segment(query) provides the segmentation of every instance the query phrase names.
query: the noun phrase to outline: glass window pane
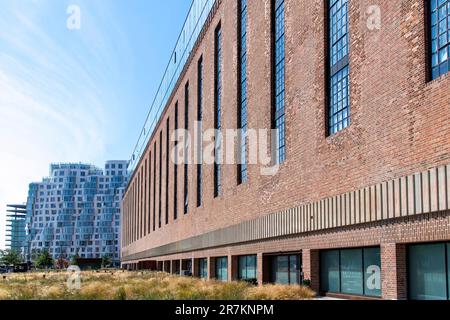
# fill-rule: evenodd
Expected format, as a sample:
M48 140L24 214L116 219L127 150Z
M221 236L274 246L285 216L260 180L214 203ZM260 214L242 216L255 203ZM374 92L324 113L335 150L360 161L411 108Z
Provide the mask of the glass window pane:
M289 271L290 273L289 278L290 284L299 284L299 274L300 270L299 269L299 265L298 260L299 262L298 256L292 255L294 256L290 256L290 259L289 264L290 262Z
M202 279L206 279L207 277L207 259L200 259L199 263L200 265L199 271L201 280Z
M283 163L286 159L285 130L285 26L284 21L285 17L284 0L277 0L275 3L275 46L274 50L275 66L275 89L274 87L275 95L275 129L277 129L278 141L277 150L277 159L278 163Z
M247 0L240 0L240 11L241 9L240 22L241 26L240 31L240 38L239 36L240 43L239 50L240 64L238 65L241 76L240 87L240 102L239 100L240 110L238 115L239 125L239 129L242 129L242 132L240 144L240 158L241 162L239 168L238 176L240 184L248 181L247 164L247 156L246 152L247 140L245 136L245 132L247 125L247 76L246 72L247 66L246 38L247 22Z
M239 260L238 265L238 278L241 279L245 276L245 264L244 257L239 257L238 260Z
M433 245L418 245L410 246L409 251L409 284L410 298L414 300L443 300L447 299L446 277L445 244L435 244Z
M325 292L333 292L337 293L340 292L340 284L339 261L339 251L335 250L336 251L331 251L321 252L321 260L320 258L321 266L321 290Z
M279 257L278 258L278 274L277 274L279 281L280 284L289 284L289 257L287 256L281 256Z
M345 250L341 251L341 275L342 293L351 294L362 295L364 294L363 290L362 257L362 249L356 249L354 250Z
M289 284L289 264L288 257L286 256L279 256L274 259L275 263L275 283L280 284Z
M365 274L364 281L365 291L365 295L379 297L381 297L381 259L380 248L369 248L364 250L364 270Z
M450 243L448 243L447 246L447 277L448 293L447 297L450 301ZM450 3L449 4L450 6Z
M217 258L216 261L216 279L220 281L227 281L228 279L228 262L226 257L222 258Z
M223 258L222 261L222 268L221 266L222 270L221 272L222 274L222 279L225 281L229 280L228 279L228 260L227 258Z
M328 122L329 135L335 134L350 125L350 99L347 93L349 92L349 39L348 26L349 22L348 15L348 1L344 0L339 1L329 0L329 28L330 64L331 69L329 83L330 81L330 90L329 94L330 98Z
M257 279L257 256L250 256L249 261L250 259L247 272L248 279Z
M257 261L257 257L255 256L240 256L238 260L238 278L241 280L253 280L257 278L256 274L257 270L257 266L256 265Z
M450 0L441 0L438 2L430 1L430 15L429 19L430 23L430 33L432 54L431 59L432 75L433 79L438 77L448 72L449 68L448 59L448 52L450 39L449 38L450 24L448 23L450 19L449 13ZM439 53L439 56L436 54Z

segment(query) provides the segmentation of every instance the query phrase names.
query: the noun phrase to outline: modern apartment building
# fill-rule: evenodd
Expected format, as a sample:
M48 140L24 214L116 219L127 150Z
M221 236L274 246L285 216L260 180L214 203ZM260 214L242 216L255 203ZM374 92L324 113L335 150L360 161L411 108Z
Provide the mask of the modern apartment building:
M450 299L450 0L428 0L369 1L361 0L227 0L195 1L164 79L174 79L173 83L165 80L152 108L163 110L154 122L146 126L131 163L132 174L123 200L122 267L130 269L155 269L212 279L294 284L308 281L317 293L337 296L392 299ZM173 149L183 143L170 139L177 128L192 130L199 127L197 120L202 122L202 129L216 128L213 138L229 129L241 129L235 144L213 144L214 161L219 153L232 154L237 161L190 162L182 164L173 161ZM256 161L251 132L277 128L261 141L268 141L270 163ZM188 148L190 157L209 147L205 141L200 147Z
M26 238L26 230L25 226L26 218L26 213L27 213L25 205L7 205L7 213L6 236L6 245L8 249L12 250L21 254L25 254Z
M39 253L46 250L56 259L61 257L69 259L76 255L85 261L100 259L107 255L117 266L120 260L120 206L128 176L128 161L107 161L104 170L88 164L51 164L50 169L50 176L39 183L30 183L27 205L27 227L28 259L34 260Z

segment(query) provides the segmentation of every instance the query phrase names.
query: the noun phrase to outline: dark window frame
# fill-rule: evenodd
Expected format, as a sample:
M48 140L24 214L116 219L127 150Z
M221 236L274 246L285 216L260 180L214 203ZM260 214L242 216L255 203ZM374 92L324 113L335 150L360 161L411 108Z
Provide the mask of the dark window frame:
M151 198L152 182L152 153L150 150L149 154L149 158L148 177L149 184L148 187L148 232L150 235L151 231L151 202L152 196Z
M229 257L224 256L222 257L216 257L214 261L215 261L215 265L214 268L215 273L214 278L219 281L228 281L230 280L228 276L228 270L230 266L230 262L228 258ZM226 280L221 278L219 280L218 275L218 261L225 261L226 263Z
M256 254L251 254L249 255L242 255L237 257L237 276L238 280L243 281L247 281L257 285L258 262L258 258ZM247 269L249 265L249 261L250 259L254 260L255 264L255 278L251 278L245 277L241 274L241 259L245 257L245 268Z
M440 41L439 24L440 20L438 15L436 26L437 35L436 39L433 39L432 32L433 29L432 18L433 11L431 10L432 2L433 0L424 0L425 30L426 48L426 52L427 80L429 82L436 80L449 73L450 73L450 5L450 1L445 0L444 4L439 5L439 1L437 0L437 10L439 14L439 8L443 6L447 7L447 14L445 19L447 23L447 31L445 32L447 35L447 41L445 45L441 46L439 42ZM433 63L433 41L436 40L437 49L436 50L437 59L438 63L436 68L439 69L438 74L434 75L434 71L433 70L435 67ZM447 51L447 58L445 62L440 62L440 51L442 50ZM443 66L445 70L440 70Z
M241 130L241 134L239 137L239 159L237 167L237 184L240 185L246 183L248 179L247 148L247 138L245 134L247 130L248 122L247 93L247 58L248 60L247 51L247 31L248 21L247 0L238 0L237 17L237 46L238 50L237 69L237 128ZM245 64L245 75L243 71ZM245 16L245 26L243 25ZM245 40L245 50L243 45ZM243 6L243 2L245 3L245 7ZM245 114L245 118L244 120L243 114Z
M200 279L207 279L208 277L208 259L206 258L202 258L198 259L198 268L199 272L198 275ZM204 275L203 271L203 267L206 268L206 272ZM202 265L203 264L205 265Z
M325 100L326 105L325 112L325 131L326 137L331 137L347 128L351 126L351 114L350 69L351 71L350 62L350 7L347 0L347 32L333 43L332 42L333 26L331 22L331 11L336 0L325 0L325 20L324 24L326 32L325 33L325 54L326 60L325 77L326 81L325 88L326 89ZM347 73L346 78L348 95L346 96L348 103L346 107L340 109L331 115L332 109L341 103L337 102L336 105L332 105L333 101L332 93L333 87L332 81L339 78L339 74L344 71ZM339 42L345 36L347 37L347 54L334 64L332 61L333 58L331 53L333 46ZM344 78L340 78L339 82L343 81ZM339 88L337 81L335 87ZM337 118L336 122L332 119L336 117ZM337 91L336 93L337 97L339 94ZM344 118L344 114L348 115ZM342 116L342 120L338 119ZM339 129L340 125L343 128Z
M222 39L223 41L222 35L221 22L219 22L215 30L214 53L214 128L216 132L221 130L221 111L222 106L221 102L222 98ZM215 142L214 155L215 159L214 164L214 198L218 198L221 194L222 188L221 165L218 156L220 156L220 149L218 143L219 136L215 133Z
M165 171L166 177L165 194L165 205L166 209L165 224L168 225L169 223L169 195L170 195L169 191L170 185L169 187L170 169L170 118L167 118L166 125L166 166Z
M144 210L143 214L144 218L143 224L144 228L144 236L147 236L148 232L147 227L147 209L146 211L147 203L147 196L148 182L147 178L148 176L147 172L148 168L148 158L145 159L144 168L144 191L143 200L144 206Z
M449 263L449 258L448 254L450 246L450 242L448 241L441 242L443 241L439 242L426 242L414 243L407 245L406 252L407 257L406 258L406 269L407 283L407 287L410 288L411 286L411 282L412 280L410 274L410 263L411 259L410 256L411 252L410 248L414 246L427 245L434 245L443 244L445 247L444 253L445 255L445 268L447 273L449 273L449 274L446 274L446 288L447 298L446 302L450 300L450 279L449 281L450 276L450 271L448 263ZM408 292L408 299L412 301L411 293L409 289Z
M184 191L183 206L183 210L185 215L188 214L189 208L189 185L188 176L189 167L188 163L189 157L188 151L190 150L186 147L189 141L185 141L185 153L184 174ZM189 129L189 82L187 82L185 86L185 97L184 124L185 130L188 131ZM186 136L185 139L187 138Z
M284 0L271 0L271 82L271 125L272 129L278 129L277 136L277 148L275 148L275 164L281 164L287 160L286 145L286 83L285 72L286 66L285 37L285 4ZM282 7L283 13L283 34L277 39L277 22L278 10ZM278 71L282 71L283 77L283 89L278 92L277 83L279 82L277 77ZM278 41L282 40L283 44L282 54L283 58L277 60L277 49ZM282 97L282 101L283 109L278 110L277 98ZM278 69L279 65L282 69ZM282 139L283 143L279 143Z
M157 173L156 175L157 163L157 145L155 141L154 146L154 154L153 152L154 157L153 176L153 231L156 231L156 181Z
M178 220L178 147L179 143L178 138L176 138L175 143L175 153L174 174L174 179L173 200L173 214L174 220ZM174 132L177 132L178 128L178 100L175 104L174 117Z
M141 205L140 212L140 224L139 228L140 236L139 238L141 239L144 235L145 230L144 232L145 227L144 223L145 213L144 204L145 206L144 197L144 174L144 170L145 169L141 168L141 178L140 182L141 186L140 187L140 201Z
M426 72L426 81L429 82L433 81L432 72L432 52L431 29L431 19L430 4L430 0L423 0L424 10L424 28L425 36L424 34L425 40L425 50Z
M296 284L301 285L303 280L302 277L302 258L301 253L288 253L284 254L278 254L268 255L270 267L270 282L272 283L276 283L273 274L273 261L278 258L281 257L287 257L288 259L288 269L289 285L294 285ZM291 258L295 256L297 266L299 270L296 270L296 280L294 283L291 279Z
M197 120L198 122L202 122L203 118L203 70L204 66L203 65L203 56L201 56L198 62L197 77ZM199 137L200 141L196 141L200 144L197 147L198 151L197 158L198 163L197 166L197 204L196 202L198 208L202 206L202 193L203 173L202 166L203 158L202 156L203 148L201 144L203 140Z
M158 220L158 224L159 228L162 228L162 149L163 139L162 130L160 131L159 140L159 184L158 182L159 190L158 199L159 203L158 210L158 214L159 219Z
M322 286L322 271L321 267L322 263L322 253L331 252L339 252L339 292L335 292L329 291L327 292L322 290L322 287L320 287L320 292L330 293L335 294L341 294L347 296L365 297L372 298L381 298L381 296L367 295L365 292L366 291L365 284L365 275L364 268L365 256L364 254L365 250L374 249L379 249L381 254L381 246L370 246L368 247L342 248L321 250L319 253L319 282ZM344 293L342 291L342 285L341 266L342 262L341 261L341 252L350 250L362 250L362 264L363 268L362 273L362 279L363 295L352 294ZM381 295L383 294L383 284L381 283L382 288L381 289ZM383 269L380 270L383 272Z

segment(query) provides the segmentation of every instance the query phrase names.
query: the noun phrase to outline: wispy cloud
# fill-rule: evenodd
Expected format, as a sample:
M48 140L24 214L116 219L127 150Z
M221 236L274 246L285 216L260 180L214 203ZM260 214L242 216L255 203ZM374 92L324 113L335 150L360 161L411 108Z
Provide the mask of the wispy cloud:
M60 24L62 28L51 35L41 24L43 20L53 18L46 10L50 10L47 3L36 0L28 2L19 7L13 2L0 1L0 149L3 153L0 157L0 210L4 213L7 203L18 203L26 201L28 183L45 175L50 162L83 161L101 163L104 159L108 133L111 129L109 122L109 112L117 99L118 92L108 91L103 85L107 79L121 79L120 71L116 67L117 61L111 60L111 50L118 50L114 44L117 39L111 41L95 23L105 22L105 7L97 8L91 7L83 13L86 21L82 30L72 33L64 29L65 24ZM126 40L119 28L110 22L106 25L117 30L115 37L121 37L125 57L127 48ZM3 214L0 223L0 248L4 246L3 239L5 228ZM61 11L59 19L64 22L65 11ZM61 43L64 36L72 38Z

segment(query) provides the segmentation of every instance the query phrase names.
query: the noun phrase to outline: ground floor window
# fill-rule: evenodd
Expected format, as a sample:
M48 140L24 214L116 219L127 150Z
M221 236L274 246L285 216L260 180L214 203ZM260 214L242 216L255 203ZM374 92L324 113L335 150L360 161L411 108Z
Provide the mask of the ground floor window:
M255 255L251 255L247 256L240 256L238 259L238 279L241 280L251 282L256 284L257 280L257 256Z
M216 258L215 272L215 276L216 280L223 281L228 281L228 261L227 257L222 257L220 258Z
M380 248L360 248L358 249L336 250L322 251L320 255L320 262L321 290L324 292L366 296L381 297L381 259Z
M164 261L163 264L163 269L164 269L163 271L167 273L170 273L170 261Z
M179 260L176 260L172 261L172 273L175 274L179 275L180 273L180 262Z
M199 259L199 263L198 261L199 267L199 277L202 279L207 279L208 273L208 269L207 271L208 266L207 259L205 258L203 259Z
M450 300L450 243L439 243L435 244L429 244L413 245L409 246L408 254L409 294L410 299L415 300Z
M184 276L192 276L192 260L190 259L188 260L183 260L182 263L182 270L181 274Z
M270 277L272 283L286 285L293 285L301 283L301 260L299 255L282 255L270 257L271 273Z

